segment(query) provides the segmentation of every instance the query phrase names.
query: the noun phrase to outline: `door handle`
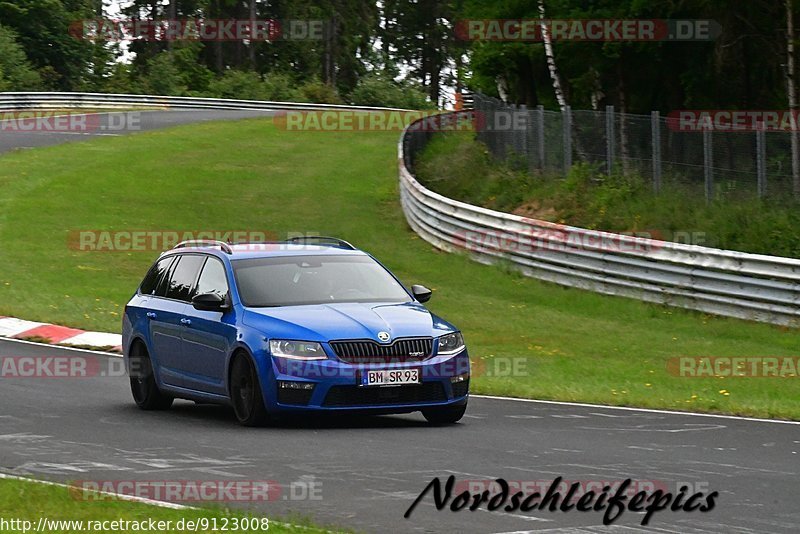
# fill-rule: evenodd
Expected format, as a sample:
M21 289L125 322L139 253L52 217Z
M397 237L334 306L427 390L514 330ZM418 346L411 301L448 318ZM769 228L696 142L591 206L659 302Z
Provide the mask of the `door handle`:
M180 320L181 324L188 325L192 324L191 323L191 320L187 318L183 318Z
M148 318L153 319L157 317L156 313L154 312L147 312L146 315Z

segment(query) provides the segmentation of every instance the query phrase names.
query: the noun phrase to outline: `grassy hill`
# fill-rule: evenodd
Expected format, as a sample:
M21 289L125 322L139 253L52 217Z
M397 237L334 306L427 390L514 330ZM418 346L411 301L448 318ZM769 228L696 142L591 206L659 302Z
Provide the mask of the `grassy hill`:
M408 284L422 283L436 290L430 308L463 329L476 367L473 391L513 396L719 412L800 419L800 379L680 378L667 373L667 360L680 356L799 356L800 338L796 331L667 308L550 285L435 250L408 229L397 201L396 133L356 132L290 132L278 129L267 119L195 125L8 154L0 158L0 314L94 329L119 331L121 311L158 251L87 252L68 244L76 231L189 230L258 230L278 235L309 232L339 236L374 254Z

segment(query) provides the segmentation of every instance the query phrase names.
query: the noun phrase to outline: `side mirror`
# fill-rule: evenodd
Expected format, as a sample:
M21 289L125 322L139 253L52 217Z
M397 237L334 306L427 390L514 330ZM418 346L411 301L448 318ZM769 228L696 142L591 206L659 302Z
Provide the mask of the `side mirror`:
M191 303L195 309L205 311L223 311L229 308L225 298L216 293L205 293L196 295L193 297Z
M421 285L413 285L411 288L413 296L421 303L424 303L429 301L432 295L432 291L429 289Z

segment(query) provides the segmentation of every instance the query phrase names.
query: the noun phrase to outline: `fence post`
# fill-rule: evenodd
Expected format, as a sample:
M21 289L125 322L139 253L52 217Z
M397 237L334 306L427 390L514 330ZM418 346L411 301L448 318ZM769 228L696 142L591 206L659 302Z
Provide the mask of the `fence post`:
M509 104L504 107L503 111L506 116L505 130L503 134L503 139L506 162L515 157L514 154L516 147L512 121L517 109L515 104Z
M540 170L544 172L545 168L545 140L544 127L545 123L544 114L544 106L539 104L537 118L538 123L537 128L538 140L538 144L539 166Z
M706 202L709 203L713 200L714 194L713 171L713 159L712 136L712 131L706 128L703 132L704 169L705 185L705 194Z
M661 189L662 164L661 159L660 115L659 111L652 111L651 116L652 160L653 190L655 194L659 194Z
M515 144L519 151L517 151L521 161L525 161L527 164L528 156L528 144L527 140L528 132L528 116L526 104L519 104L518 111L512 118L512 130L515 140Z
M498 147L498 159L501 161L505 161L508 155L506 140L507 131L504 128L504 123L503 123L506 111L506 104L498 100L495 104L494 114L495 113L494 127L497 135L495 135Z
M606 119L606 135L607 145L606 149L607 163L607 174L611 176L614 162L614 146L615 142L614 123L614 105L607 105L605 117Z
M494 100L487 101L486 110L486 123L488 127L486 139L489 146L489 150L492 154L492 157L496 159L500 159L500 151L498 147L497 136L500 135L497 131L495 124L497 121L497 113L494 112L497 110L497 105Z
M766 166L766 145L765 130L759 125L757 125L756 134L756 152L757 174L757 193L759 198L763 198L766 194L767 185Z
M563 139L564 161L564 171L566 175L570 172L572 164L572 140L571 136L572 126L572 121L571 106L565 106L562 112L563 124Z
M473 124L482 126L477 128L476 134L476 138L481 141L485 142L486 137L484 132L485 126L485 121L481 123L481 117L485 118L485 108L484 110L482 99L479 94L475 94L473 102L473 110L474 116Z

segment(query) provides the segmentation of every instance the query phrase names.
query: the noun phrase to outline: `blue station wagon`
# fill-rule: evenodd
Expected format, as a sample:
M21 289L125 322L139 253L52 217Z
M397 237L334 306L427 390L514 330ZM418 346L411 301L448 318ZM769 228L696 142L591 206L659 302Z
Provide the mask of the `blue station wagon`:
M423 304L431 298L431 291L417 284L408 289L372 256L335 237L304 237L284 242L234 244L215 241L184 241L158 258L125 308L123 319L123 350L134 400L142 410L168 409L175 398L230 405L241 425L258 426L283 414L309 412L421 413L432 424L449 424L460 420L466 410L470 375L469 356L461 333L452 325L428 311Z

